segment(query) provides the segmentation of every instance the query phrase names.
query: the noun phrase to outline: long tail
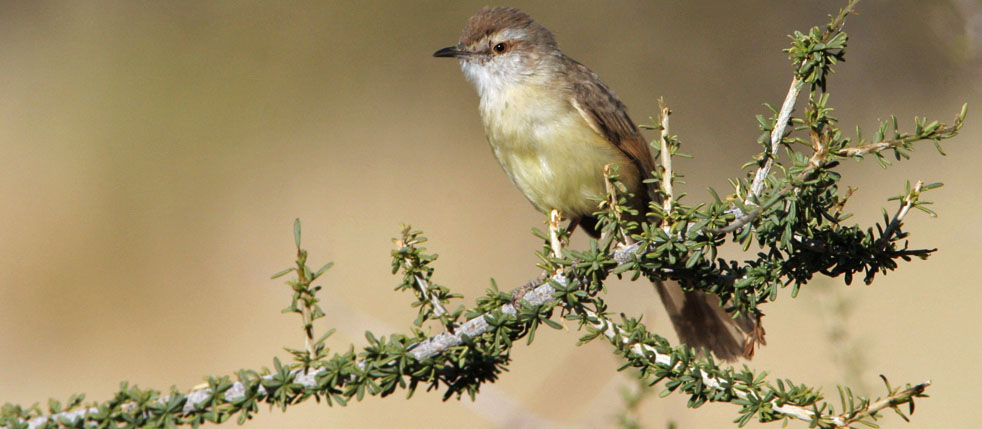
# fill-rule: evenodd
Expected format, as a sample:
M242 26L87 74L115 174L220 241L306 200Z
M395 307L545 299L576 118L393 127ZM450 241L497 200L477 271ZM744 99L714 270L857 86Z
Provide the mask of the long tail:
M661 299L679 337L680 341L696 349L707 348L718 358L728 361L733 361L739 358L752 358L756 344L765 345L764 331L758 319L744 315L734 318L725 311L717 296L696 291L684 292L676 282L655 281L653 284Z

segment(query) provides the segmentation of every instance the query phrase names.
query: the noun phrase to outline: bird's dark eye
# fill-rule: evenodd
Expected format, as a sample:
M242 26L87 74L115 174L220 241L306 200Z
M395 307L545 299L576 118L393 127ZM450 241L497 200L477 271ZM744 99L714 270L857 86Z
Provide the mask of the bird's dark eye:
M507 49L507 45L504 43L499 43L495 45L494 44L493 51L496 53L500 53L498 54L505 52Z

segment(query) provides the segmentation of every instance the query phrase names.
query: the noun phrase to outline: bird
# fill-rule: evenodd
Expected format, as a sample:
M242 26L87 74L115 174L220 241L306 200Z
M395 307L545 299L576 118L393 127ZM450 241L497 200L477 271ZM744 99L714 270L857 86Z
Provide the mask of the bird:
M506 174L536 209L551 216L554 223L560 217L568 219L570 232L578 226L591 237L599 237L598 202L607 196L604 167L616 166L618 178L632 197L627 204L639 213L631 220L644 221L649 203L657 198L649 189L644 180L654 179L654 162L646 140L621 101L596 73L562 52L552 32L520 10L507 7L485 7L469 18L456 45L437 50L432 56L457 59L466 78L478 91L480 114L491 150ZM697 291L684 291L675 281L655 280L653 284L664 305L680 341L698 350L705 348L721 359L729 361L752 356L759 327L758 322L745 315L734 318L725 311L717 296Z

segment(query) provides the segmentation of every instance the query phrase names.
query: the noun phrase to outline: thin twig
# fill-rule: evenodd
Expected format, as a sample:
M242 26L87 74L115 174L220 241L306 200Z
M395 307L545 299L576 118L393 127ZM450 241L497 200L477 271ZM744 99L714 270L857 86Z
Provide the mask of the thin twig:
M606 207L610 209L618 224L621 225L622 217L622 212L618 204L618 196L616 187L611 179L611 164L605 164L603 167L603 174L605 183L605 187L607 195L607 200L601 202L600 207L602 210ZM617 232L620 238L627 244L633 243L633 239L627 233L622 226L619 226ZM606 232L601 238L600 242L606 242Z
M669 116L672 112L664 104L664 100L659 97L659 107L661 123L660 144L661 144L660 157L662 168L662 179L660 182L664 195L663 208L666 214L662 221L662 227L666 232L670 229L669 220L674 200L673 181L672 155L669 143L670 136L669 125Z
M550 242L554 257L559 258L563 258L562 245L559 235L560 222L562 221L562 215L558 210L554 209L550 211L548 224L550 236Z
M313 281L307 278L308 271L305 268L306 252L298 247L297 265L296 272L298 276L295 291L299 294L299 298L295 298L294 304L298 299L300 302L300 313L302 318L305 337L305 348L308 358L312 359L314 355L314 351L313 342L314 342L313 311L311 301L314 297L311 295L308 287L298 288L304 285L308 286Z
M771 146L765 163L756 171L755 176L744 202L745 206L753 205L757 207L749 213L744 213L739 207L734 207L729 211L735 214L735 220L723 228L717 229L709 229L708 232L715 234L725 234L738 230L754 220L766 207L756 206L763 191L766 180L775 161L780 144L784 137L790 116L802 86L802 81L796 76L792 81L770 136ZM782 196L788 192L791 188L785 188L778 193Z
M837 151L836 154L843 157L861 157L873 153L877 153L882 151L899 147L903 145L920 139L910 135L899 138L879 141L865 144L860 146L843 148ZM963 124L963 118L957 118L954 125L939 128L932 134L941 135L946 135L959 132Z
M429 284L425 278L417 274L415 277L416 283L424 298L428 300L433 307L433 314L438 317L443 315L448 312L440 302L436 295L429 292ZM408 261L406 265L410 265Z
M430 302L433 308L433 313L438 317L448 313L436 295L431 293L429 282L422 276L417 273L414 277L414 282L417 289L421 294L424 299ZM409 240L410 227L406 226L402 231L403 237L394 241L397 249L410 245L418 244ZM407 256L403 258L403 262L406 266L407 271L415 269L413 258Z
M903 203L889 224L882 233L879 244L881 249L886 247L890 241L893 235L903 222L903 220L909 211L916 203L923 184L922 180L915 183L914 189L904 197Z
M913 403L913 398L927 396L923 393L928 387L932 385L932 381L929 380L922 383L894 392L872 404L867 404L863 407L848 413L844 413L832 419L838 427L851 427L855 423L867 423L861 420L875 416L884 409L889 408L895 409L906 421L907 419L898 408L899 405L907 403Z
M763 190L765 181L769 173L777 156L777 152L784 137L791 113L795 104L803 83L800 78L795 77L792 81L770 136L770 141L771 145L765 164L757 170L755 177L748 194L744 202L744 205L755 204L754 200L758 199Z
M587 309L583 309L584 316L590 325L595 329L602 331L604 336L613 343L619 341L621 345L628 346L634 355L644 357L653 357L653 362L664 365L672 365L672 359L670 355L659 353L655 347L639 342L631 342L631 336L626 334L615 324L605 317ZM815 419L815 414L812 410L798 406L782 404L775 398L771 403L774 410L778 412L800 420L811 421ZM702 382L705 386L722 391L727 389L720 380L701 370ZM748 400L748 395L745 391L733 389L733 394L741 400ZM841 426L841 417L832 417L834 423Z
M810 157L806 166L799 174L795 176L795 180L781 189L772 197L768 203L756 207L753 211L743 214L739 214L735 220L723 228L717 229L707 229L708 232L715 234L726 234L737 230L751 222L765 210L777 202L781 200L782 197L798 187L795 183L800 183L808 179L811 174L824 165L828 157L827 144L825 138L812 131L811 135L812 145L814 152Z

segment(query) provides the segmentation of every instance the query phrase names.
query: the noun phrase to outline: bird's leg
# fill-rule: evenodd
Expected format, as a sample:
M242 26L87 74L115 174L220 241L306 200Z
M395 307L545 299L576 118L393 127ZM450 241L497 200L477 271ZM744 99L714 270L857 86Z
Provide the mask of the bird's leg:
M550 213L549 226L550 240L553 253L556 258L563 258L562 247L562 243L560 242L558 234L562 217L559 211L553 208Z
M566 228L567 234L567 245L569 239L575 231L579 224L582 218L574 218L573 220L572 218Z

